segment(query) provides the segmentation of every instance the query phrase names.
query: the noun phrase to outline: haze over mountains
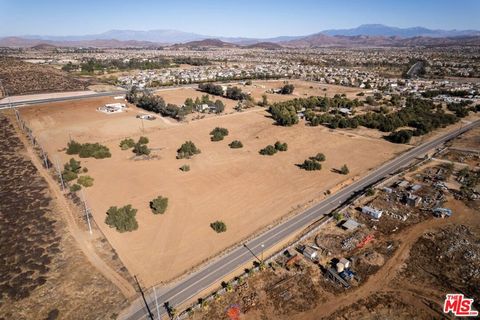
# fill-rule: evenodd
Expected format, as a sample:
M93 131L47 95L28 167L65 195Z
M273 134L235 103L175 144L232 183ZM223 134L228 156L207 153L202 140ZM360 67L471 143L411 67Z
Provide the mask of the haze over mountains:
M104 48L111 47L146 47L165 46L175 44L183 44L190 47L206 46L221 47L229 47L237 45L246 46L261 43L266 47L274 49L281 46L292 47L339 46L405 46L428 45L454 45L459 44L480 45L480 30L433 30L422 27L402 28L392 27L379 24L367 24L351 29L337 29L325 30L315 34L304 36L282 36L264 39L240 37L222 37L165 29L143 31L129 30L112 30L98 34L70 36L50 36L30 35L0 38L0 46L15 47L29 47L41 44L48 44L58 46L76 47L84 46ZM221 41L213 41L201 42L206 40L217 39Z

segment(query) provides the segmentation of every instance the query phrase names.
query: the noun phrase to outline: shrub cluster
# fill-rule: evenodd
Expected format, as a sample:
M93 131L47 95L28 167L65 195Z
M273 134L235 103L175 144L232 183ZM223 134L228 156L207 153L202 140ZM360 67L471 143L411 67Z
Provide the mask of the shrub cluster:
M107 216L105 220L106 224L117 229L117 231L122 232L132 231L138 229L138 224L136 220L136 215L137 209L133 209L131 205L126 205L126 206L119 208L115 206L110 207L107 212Z
M89 187L93 186L93 181L95 180L91 177L87 175L83 176L78 177L77 182L80 185L84 187Z
M136 87L132 87L132 89L127 93L126 97L127 101L134 104L138 107L148 111L153 112L166 116L177 119L182 119L187 114L192 112L192 110L185 108L181 108L174 104L166 104L163 98L150 93L144 92L139 92Z
M283 152L288 150L288 146L287 143L283 142L283 143L279 141L277 141L274 145L275 149L278 151Z
M167 208L168 206L168 198L160 196L159 196L151 201L150 202L150 207L153 213L156 214L163 214Z
M349 173L349 169L346 164L344 164L339 171L341 174L346 175Z
M391 142L401 144L409 143L413 135L413 131L409 130L398 130L400 131L396 131L389 134L389 135L385 138Z
M187 158L187 159L197 154L201 153L201 150L197 148L193 142L191 141L186 141L186 142L182 144L180 148L177 151L177 159L182 159Z
M280 93L283 94L292 94L294 90L294 85L290 84L285 84L287 85L284 85L281 89Z
M224 128L217 127L210 132L211 137L211 141L220 141L224 139L224 137L228 135L229 134L228 129Z
M309 159L307 159L299 166L303 169L308 171L319 170L322 168L321 163L315 160Z
M238 140L236 140L232 141L229 145L229 147L234 149L237 148L242 148L243 146L242 142Z
M190 171L190 166L186 164L185 164L181 166L180 169L181 171L186 172Z
M147 145L149 141L149 140L147 137L141 136L138 141L138 142L134 144L133 148L133 152L138 156L143 155L149 155L151 152Z
M102 145L98 143L86 143L82 144L73 140L68 143L68 145L66 153L70 155L77 154L82 158L87 158L92 157L96 159L100 159L112 157L108 147Z
M218 220L216 221L211 223L210 226L212 229L218 233L225 232L227 229L226 224L222 221L218 221Z
M62 173L63 180L68 182L69 181L73 181L71 180L77 179L80 168L81 170L80 161L76 161L73 157L64 165L64 169Z
M326 156L322 153L318 153L314 156L312 156L307 159L301 164L298 166L301 168L308 171L321 170L322 167L320 162L322 162L326 160Z
M241 89L237 87L228 87L225 94L226 97L231 99L234 100L250 100L251 98L247 93L243 93Z
M119 145L121 149L122 150L126 150L134 147L135 143L133 139L129 138L125 138L125 139L121 141Z
M269 112L278 125L285 126L291 126L294 124L298 123L299 119L297 115L297 112L294 106L286 103L275 103L269 107Z
M278 141L273 145L269 145L259 151L260 154L263 155L273 155L279 151L281 152L286 151L288 150L288 146L287 143Z
M274 155L277 151L273 145L269 145L259 151L260 154L263 155Z
M221 96L224 94L224 91L221 85L217 85L210 83L206 83L202 84L199 84L198 87L201 91L209 93L214 95Z

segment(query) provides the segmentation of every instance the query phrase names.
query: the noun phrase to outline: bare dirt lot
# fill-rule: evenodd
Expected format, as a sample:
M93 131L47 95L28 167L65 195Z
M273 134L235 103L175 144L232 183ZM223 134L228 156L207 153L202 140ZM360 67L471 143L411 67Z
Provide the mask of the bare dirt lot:
M22 115L51 156L58 156L62 163L72 157L57 151L66 146L70 136L81 142L102 142L110 148L113 158L100 160L80 159L95 181L93 187L86 189L86 195L96 220L130 272L139 275L143 282L148 285L172 279L190 268L312 200L321 199L325 191L351 178L362 174L405 150L405 146L391 144L383 140L345 135L345 131L331 131L323 127L308 127L302 123L289 128L275 126L264 111L250 111L206 119L188 124L172 125L166 120L158 119L149 123L145 134L156 158L152 160L134 161L130 150L122 152L118 146L121 138L128 136L137 138L140 134L139 123L130 112L110 115L99 113L94 109L105 100L92 99L65 103L22 108ZM104 224L106 210L112 205L121 206L131 203L138 211L139 230L121 234ZM294 165L319 152L323 152L327 158L321 171L309 172L300 169ZM189 160L176 160L176 150L185 140L192 140L203 152ZM169 197L169 206L165 215L152 215L148 202L159 195ZM271 156L260 156L257 151L277 140L288 142L288 151ZM231 131L224 141L211 142L209 132L218 125ZM217 235L208 225L218 219L227 223L227 232ZM345 176L332 172L331 168L338 168L344 164L348 165L351 174ZM227 144L235 139L241 140L245 146L241 149L230 149ZM178 169L184 164L190 165L191 172L183 172Z
M65 147L65 136L68 142L69 137L84 141L92 141L101 142L114 139L120 139L130 135L139 134L142 132L142 120L136 118L136 114L145 113L145 111L130 104L126 112L110 114L106 114L95 110L107 103L125 103L125 100L116 100L111 97L105 97L101 98L94 98L51 103L21 109L22 116L29 121L30 126L34 130L37 137L41 140L49 141L47 145L53 152ZM150 121L147 120L143 121L143 127L147 133L150 130L165 128L176 124L176 121L166 118L157 118L156 120Z
M187 98L192 98L194 101L197 97L200 98L207 93L192 88L184 87L186 88L162 89L156 92L156 95L160 96L164 99L166 103L170 103L175 104L179 106L183 105ZM208 95L210 96L210 100L214 101L218 99L222 101L225 105L224 113L228 113L232 112L234 107L237 105L237 101L225 98L212 95Z
M245 92L250 92L255 101L262 101L262 94L266 94L269 102L276 102L288 100L295 98L305 98L311 96L323 96L332 97L336 94L344 94L351 99L360 98L355 95L366 90L364 90L357 88L325 84L299 80L289 80L286 82L283 80L272 80L268 81L252 81L252 85L244 85L246 86L237 85ZM283 94L266 93L268 90L281 88L286 83L293 84L295 88L293 94L281 95Z
M68 232L59 207L49 191L46 181L42 178L26 152L13 127L0 112L0 143L1 147L0 158L0 238L1 245L0 256L0 319L107 319L113 316L127 304L123 295L114 285L107 280L91 265L78 247L72 236Z

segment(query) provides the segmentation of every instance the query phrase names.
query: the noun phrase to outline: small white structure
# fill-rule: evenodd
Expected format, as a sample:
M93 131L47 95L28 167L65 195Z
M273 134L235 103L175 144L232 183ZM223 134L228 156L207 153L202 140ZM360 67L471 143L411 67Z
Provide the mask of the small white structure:
M363 206L365 207L362 207L362 213L367 214L371 216L376 219L378 219L382 216L383 212L383 211L367 206Z
M350 260L349 260L345 258L341 258L339 261L339 263L343 264L345 269L348 269L350 266Z
M308 258L312 260L315 260L317 258L318 254L318 252L312 248L311 247L305 246L305 248L303 250L303 255Z
M124 112L126 108L126 105L121 103L114 103L110 104L105 104L104 106L97 108L97 110L108 114Z
M153 115L147 114L139 114L135 117L137 118L145 120L154 120L157 118Z
M200 104L196 106L196 110L199 112L204 112L209 109L209 108L208 104Z
M352 231L358 228L361 225L358 222L352 219L348 219L343 223L342 227L347 230Z

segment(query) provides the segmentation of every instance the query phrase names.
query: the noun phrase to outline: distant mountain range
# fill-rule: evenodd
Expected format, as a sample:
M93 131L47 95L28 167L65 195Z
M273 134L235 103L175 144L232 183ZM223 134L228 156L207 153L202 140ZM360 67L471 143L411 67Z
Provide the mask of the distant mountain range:
M480 45L480 30L434 30L421 27L405 28L392 27L379 24L367 24L351 29L339 29L325 30L315 34L304 36L283 36L265 39L238 37L218 37L174 30L151 30L147 31L125 30L112 30L98 34L75 36L48 36L30 35L0 38L0 46L7 47L31 47L45 44L45 45L65 47L90 47L107 48L116 47L120 48L129 47L152 47L176 45L174 46L207 47L221 47L252 46L261 48L276 49L282 46L293 47L338 46L408 46L435 45L455 45L459 44Z
M423 37L446 37L469 36L480 36L480 31L476 30L434 30L421 27L402 28L387 26L380 24L365 24L351 29L337 29L325 30L321 32L326 35L333 36L380 36L391 37L391 36L404 38Z

